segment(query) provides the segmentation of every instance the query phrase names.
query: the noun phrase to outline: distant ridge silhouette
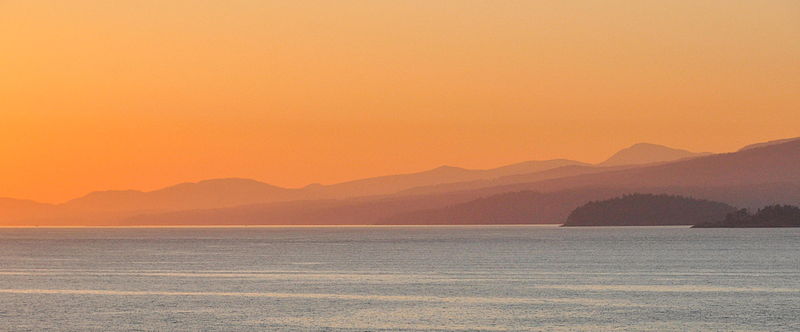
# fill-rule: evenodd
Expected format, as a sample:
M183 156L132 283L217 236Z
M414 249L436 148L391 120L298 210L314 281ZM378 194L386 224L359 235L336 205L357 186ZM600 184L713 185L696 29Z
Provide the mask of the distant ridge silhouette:
M322 185L316 184L297 189L279 187L249 179L234 178L206 180L194 183L184 183L149 192L130 190L93 192L83 197L66 202L60 206L73 211L137 211L146 212L229 207L239 205L299 200L338 199L391 194L414 187L473 180L494 178L505 175L540 171L568 165L584 165L576 161L561 159L557 160L532 161L486 170L472 170L449 166L442 166L427 171L362 179L330 185Z
M250 179L234 178L213 179L196 182L188 182L152 191L124 190L97 191L61 204L51 205L47 204L31 205L27 201L8 199L5 204L0 204L0 224L52 223L48 218L59 219L58 223L70 222L95 223L105 220L111 220L136 214L201 209L212 209L254 204L310 200L339 199L386 195L416 187L482 179L490 179L520 173L536 172L571 165L586 165L580 162L563 159L538 161L529 161L486 170L472 170L449 166L444 166L422 172L376 177L351 181L330 185L312 184L302 188L283 188Z
M589 201L606 199L623 194L634 192L684 195L727 203L736 206L749 207L780 203L789 205L800 201L800 167L796 167L800 159L800 141L789 141L733 153L707 156L673 162L598 173L570 176L527 183L521 183L472 190L473 196L487 197L444 207L404 213L389 217L383 222L398 224L453 222L466 219L468 223L491 223L495 220L504 220L508 223L562 223L573 209ZM518 202L527 202L527 207ZM466 196L469 191L460 193Z
M277 200L287 200L301 197L296 189L288 189L270 185L255 180L236 178L206 180L194 183L184 183L149 192L129 190L123 191L108 191L94 192L82 197L67 202L61 206L71 210L82 211L135 211L191 209L203 207L223 207Z
M394 194L401 191L417 187L486 179L491 179L504 176L538 172L565 166L578 165L587 165L581 162L563 159L530 161L484 170L475 170L449 166L441 166L424 172L384 176L356 180L325 186L318 186L315 191L305 198L344 198Z
M40 203L33 201L8 198L0 198L0 226L3 220L15 220L25 218L45 218L54 213L56 208L55 205Z
M529 212L540 214L524 220L531 222L562 222L571 209L588 201L607 198L635 191L642 192L678 194L719 201L738 206L762 206L775 203L794 204L800 201L800 171L796 166L800 157L800 141L789 141L727 154L682 158L686 154L674 154L679 160L655 162L647 158L647 164L603 167L567 160L558 160L527 162L486 170L471 170L447 166L421 172L357 180L333 185L311 185L301 188L282 188L247 179L217 179L181 184L150 192L132 191L96 192L60 205L35 204L16 200L6 200L0 207L0 224L82 224L158 225L199 223L204 224L362 224L382 223L394 216L409 215L422 210L433 211L447 207L471 208L471 201L500 194L507 195L482 202L494 202L502 206L504 199L523 202L514 192L534 192ZM538 209L543 212L542 201L555 207L547 213L532 212ZM512 208L508 213L525 212L520 208ZM459 213L456 208L450 208L450 212ZM418 221L406 220L401 223L413 223Z
M664 162L672 161L689 158L708 155L711 153L696 153L685 150L672 148L661 145L646 143L639 143L619 151L605 161L598 164L600 166L610 166L631 165Z
M790 142L800 140L800 137L794 137L796 138L791 138L776 140L765 142L748 145L744 147L737 151L743 151L770 146L773 145L781 144Z

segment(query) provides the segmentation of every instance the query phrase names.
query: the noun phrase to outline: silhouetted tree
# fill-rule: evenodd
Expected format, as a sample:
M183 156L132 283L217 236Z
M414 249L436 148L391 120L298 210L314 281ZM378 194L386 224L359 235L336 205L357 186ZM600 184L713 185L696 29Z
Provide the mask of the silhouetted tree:
M800 208L789 205L771 205L759 209L755 214L751 214L748 210L742 209L729 214L721 221L701 223L694 227L800 227Z

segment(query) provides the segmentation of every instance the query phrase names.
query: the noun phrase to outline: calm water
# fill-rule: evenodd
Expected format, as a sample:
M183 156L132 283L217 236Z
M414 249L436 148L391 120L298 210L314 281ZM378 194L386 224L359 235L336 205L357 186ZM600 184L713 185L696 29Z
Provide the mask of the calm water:
M387 330L507 331L530 330L729 330L800 331L800 229L585 228L509 227L423 227L96 229L0 229L0 329L17 331L66 330L309 330L342 331Z

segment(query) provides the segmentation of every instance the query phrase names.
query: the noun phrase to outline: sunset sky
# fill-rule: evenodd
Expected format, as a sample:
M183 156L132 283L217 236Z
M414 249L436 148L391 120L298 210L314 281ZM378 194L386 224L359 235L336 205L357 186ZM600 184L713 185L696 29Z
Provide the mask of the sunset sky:
M177 183L220 177L247 177L282 186L298 187L317 182L327 184L363 177L418 171L446 164L470 168L485 168L532 159L569 158L594 163L635 142L649 142L698 151L727 152L753 142L800 136L800 1L427 1L165 1L161 0L73 1L0 0L0 196L59 202L99 189L152 189Z

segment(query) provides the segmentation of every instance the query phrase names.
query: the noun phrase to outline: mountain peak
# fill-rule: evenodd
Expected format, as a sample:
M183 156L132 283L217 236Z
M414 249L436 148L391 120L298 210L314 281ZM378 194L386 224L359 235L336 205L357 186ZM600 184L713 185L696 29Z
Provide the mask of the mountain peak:
M601 166L615 166L626 165L643 164L672 161L682 159L706 155L709 153L697 153L686 150L672 148L662 145L650 143L637 143L627 148L620 150L605 161L599 164Z
M758 148L781 144L800 140L800 137L793 137L795 138L791 138L775 140L759 143L751 144L741 148L737 151L744 151L753 149Z
M251 179L230 177L232 178L220 178L208 179L195 182L185 182L163 188L153 191L154 192L162 192L188 190L206 189L207 190L219 190L244 189L248 188L252 189L271 190L269 189L280 190L286 189L277 186Z

